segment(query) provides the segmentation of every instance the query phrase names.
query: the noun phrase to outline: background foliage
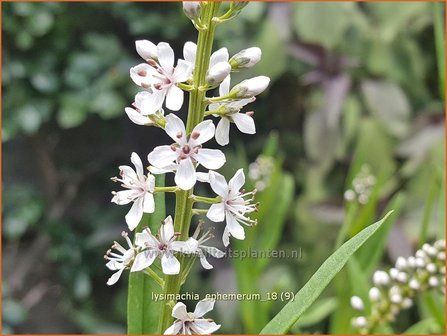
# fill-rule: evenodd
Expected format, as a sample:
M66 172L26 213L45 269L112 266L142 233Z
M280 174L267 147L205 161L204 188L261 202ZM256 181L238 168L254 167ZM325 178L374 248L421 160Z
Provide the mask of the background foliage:
M231 135L238 140L226 149L227 161L235 164L222 172L228 177L240 166L247 167L261 155L270 162L267 186L260 194L259 225L246 236L251 247L301 251L299 259L256 260L256 267L246 267L247 260L215 260L213 272L196 271L184 290L199 292L253 292L282 291L297 292L333 250L337 239L343 241L394 208L393 221L377 239L361 249L354 261L291 330L295 332L350 333L349 320L354 313L349 306L349 296L363 292L356 284L367 283L376 267L387 267L400 255L410 255L424 237L430 240L444 236L445 186L443 75L439 76L434 35L434 6L428 3L250 3L235 20L218 28L215 48L226 46L232 54L251 45L263 49L263 59L251 72L272 77L271 88L255 102L257 134L249 138L239 133ZM124 227L125 208L110 205L109 192L115 188L108 179L117 173L116 166L128 161L132 150L143 156L163 140L159 132L131 124L123 112L137 91L128 75L129 67L140 62L134 48L134 40L168 41L180 56L184 41L196 39L196 33L177 3L3 3L2 139L3 143L3 333L124 333L126 316L126 280L111 288L104 285L109 273L101 256ZM262 302L219 302L214 317L223 325L221 332L259 332L268 320L286 303L278 301ZM344 203L344 193L365 164L377 180L367 204ZM403 313L393 330L398 333L431 314L423 299L415 308ZM439 323L431 332L441 332Z

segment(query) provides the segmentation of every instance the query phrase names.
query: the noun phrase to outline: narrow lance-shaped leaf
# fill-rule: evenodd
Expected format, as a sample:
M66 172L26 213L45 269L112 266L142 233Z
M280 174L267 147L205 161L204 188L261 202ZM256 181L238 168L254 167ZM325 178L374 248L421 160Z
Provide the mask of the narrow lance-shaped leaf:
M341 269L346 263L353 253L368 240L386 220L391 212L381 220L371 225L363 230L344 244L327 259L312 277L296 295L293 300L286 304L283 308L262 330L260 334L284 334L296 323L301 316L319 296L333 278Z

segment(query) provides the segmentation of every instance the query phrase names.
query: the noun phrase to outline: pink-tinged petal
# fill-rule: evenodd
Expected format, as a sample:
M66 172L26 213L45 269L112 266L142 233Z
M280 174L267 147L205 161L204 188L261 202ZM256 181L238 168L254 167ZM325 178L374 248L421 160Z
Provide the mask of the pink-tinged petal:
M237 127L242 133L249 134L255 134L256 130L255 123L252 117L244 113L236 113L232 115L231 114L232 121L233 120Z
M219 145L223 146L228 145L229 141L230 121L225 117L222 117L218 124L217 125L215 135L216 140Z
M130 68L130 76L136 85L141 86L146 86L154 84L154 80L153 76L156 72L156 70L148 64L144 63L142 63L134 67Z
M229 242L230 235L227 227L225 227L223 232L222 239L224 246L227 247L229 245L230 241Z
M142 201L143 203L143 198L140 198L136 200L135 199L134 203L128 213L126 214L125 218L127 225L128 223L129 230L133 231L137 226L141 220L143 215L143 206Z
M183 60L179 60L175 69L174 68L173 78L175 83L179 83L187 81L191 76L192 74L193 69L193 65L192 64L188 62Z
M196 54L197 47L195 43L189 41L185 43L183 50L183 55L185 60L193 65L195 64Z
M218 169L222 167L226 161L225 156L222 151L214 149L199 149L197 154L194 154L193 157L202 165L206 168L209 169Z
M149 228L145 228L143 232L137 233L136 232L135 241L135 246L137 246L143 248L149 247L150 248L157 248L159 244L159 241L152 234Z
M190 146L193 147L204 143L208 141L212 138L213 138L215 131L215 127L212 121L210 120L205 120L196 125L191 134L193 135L194 134L198 136L198 137L194 139L191 136L190 141Z
M206 257L202 252L199 256L200 258L200 262L203 268L206 269L213 269L213 266L207 261Z
M194 334L199 334L197 333L203 334L207 334L205 335L211 334L218 330L221 326L212 321L208 319L195 319L193 323L191 327L191 328L194 332Z
M179 188L183 189L184 190L188 190L192 188L195 184L196 182L196 175L195 168L190 158L186 158L186 159L180 161L175 177L175 182Z
M144 179L143 165L141 159L136 152L132 152L131 157L131 161L135 167L136 168L136 172L139 179L142 178L142 183Z
M168 43L162 42L160 42L157 46L158 55L158 59L161 66L164 70L170 74L172 74L174 63L174 52L173 50Z
M173 307L172 312L172 316L177 319L180 320L184 320L189 319L185 303L179 302Z
M175 321L164 333L164 335L174 335L179 334L180 331L183 325L183 322L181 321Z
M171 85L167 91L166 102L166 107L171 110L174 111L178 111L182 107L184 99L184 92L178 87L174 85Z
M220 96L224 96L228 94L230 90L230 85L231 77L229 74L220 85L219 88L219 94Z
M216 51L211 55L209 68L213 67L215 65L220 62L228 62L229 58L229 56L227 48L224 47Z
M148 160L150 164L154 166L159 168L163 168L167 166L172 164L177 158L178 156L176 152L172 150L171 146L167 145L162 145L164 146L159 146L155 148L152 152L148 154Z
M225 218L225 207L224 203L220 203L216 204L212 204L209 209L206 215L211 221L216 222L223 222Z
M136 194L135 190L121 190L123 191L116 192L111 201L112 202L119 205L124 205L128 204L135 198Z
M209 175L210 181L210 185L214 192L218 195L225 199L227 198L228 194L228 185L226 181L224 176L216 172L210 170Z
M167 92L166 90L154 90L153 93L146 97L141 101L140 110L141 114L144 115L150 115L155 113L161 109Z
M107 284L108 285L110 286L116 283L119 279L121 275L124 270L124 267L116 272L108 279Z
M245 238L245 234L244 229L237 221L235 217L231 213L227 212L226 215L226 227L227 227L230 234L235 238L240 240L244 240Z
M169 216L163 221L163 223L160 228L160 242L163 243L168 243L174 235L174 228L172 218L173 217Z
M166 116L166 121L165 132L176 142L181 145L187 144L186 143L186 133L185 126L183 122L179 117L172 113Z
M125 110L126 113L130 120L137 125L148 126L154 123L146 116L143 116L142 114L131 108L126 107Z
M206 300L206 299L198 302L195 308L194 313L195 317L199 318L203 316L208 312L212 310L213 310L215 301L213 300Z
M231 192L237 192L242 188L245 183L245 176L242 168L240 168L230 180L228 184L229 190Z
M174 275L179 273L180 271L180 263L175 256L171 253L164 253L161 259L161 264L163 273L169 275Z
M147 40L137 40L135 43L137 53L145 60L157 58L157 48L155 44Z
M154 197L152 193L146 192L144 196L143 207L143 212L146 213L153 213L155 209Z
M137 180L138 180L138 178L135 171L129 166L125 165L121 165L120 167L119 165L120 175L125 183L127 184L132 183Z
M131 272L136 272L141 271L151 266L157 256L157 255L156 251L152 250L148 250L140 253L136 256L131 269Z

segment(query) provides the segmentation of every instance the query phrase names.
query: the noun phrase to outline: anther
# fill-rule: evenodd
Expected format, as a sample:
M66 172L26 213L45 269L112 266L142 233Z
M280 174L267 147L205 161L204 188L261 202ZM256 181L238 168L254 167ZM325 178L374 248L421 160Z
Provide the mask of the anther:
M254 111L248 111L250 112L246 112L245 114L251 117L254 115Z
M136 73L140 76L145 77L147 75L147 71L143 69L140 70Z
M183 153L188 154L190 153L191 149L188 145L184 145L182 149Z
M180 139L183 135L183 134L180 130L176 135L176 137Z
M200 135L200 132L194 131L193 133L192 131L191 137L192 139L197 140Z

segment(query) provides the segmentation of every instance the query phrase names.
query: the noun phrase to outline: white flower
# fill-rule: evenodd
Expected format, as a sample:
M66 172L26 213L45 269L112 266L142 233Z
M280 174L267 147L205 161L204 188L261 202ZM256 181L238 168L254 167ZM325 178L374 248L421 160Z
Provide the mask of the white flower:
M257 95L263 92L268 86L270 81L269 77L263 76L258 76L253 78L245 80L233 87L231 91L230 90L230 94L236 98L249 98Z
M231 122L235 123L237 128L243 133L248 134L256 134L256 129L254 121L252 117L253 113L254 112L240 113L240 110L246 105L254 101L254 97L247 98L223 103L216 103L210 104L209 109L211 111L218 111L223 113L214 114L221 117L216 129L216 141L223 146L229 143L229 131ZM231 77L229 75L222 83L219 88L219 95L224 96L228 95L230 86Z
M171 110L178 111L183 104L184 95L182 90L176 84L189 80L192 70L191 64L183 60L179 60L176 67L174 69L174 54L173 50L168 43L160 42L157 46L157 53L156 51L157 61L150 57L147 63L143 63L131 68L130 73L131 78L136 84L145 88L152 88L152 93L147 98L142 106L143 114L150 114L160 110L166 97L166 107ZM143 53L144 57L148 55Z
M106 265L111 271L117 271L107 280L107 285L112 285L116 283L125 269L130 267L135 257L136 251L126 232L122 232L122 236L126 239L129 249L126 249L117 242L115 241L112 248L118 251L121 255L116 253L109 249L104 257L105 259L110 261Z
M209 68L207 74L207 80L209 84L213 86L225 79L227 75L231 72L231 67L228 62L229 56L227 48L221 48L213 53L210 59ZM186 42L184 46L183 52L184 58L194 69L195 65L196 58L197 48L196 44L192 42Z
M153 43L147 40L137 40L135 43L136 49L138 54L146 61L150 60L151 59L156 60L158 57L158 51L157 46Z
M241 240L245 239L245 233L243 228L240 223L251 226L257 223L246 215L256 210L256 204L250 204L256 191L245 193L240 191L245 182L245 177L242 169L239 169L227 185L225 178L221 174L211 171L209 173L210 182L211 188L223 199L219 203L211 205L207 213L207 217L214 222L222 222L226 218L226 226L223 235L223 244L228 247L230 235L237 239ZM244 199L247 195L250 199Z
M115 177L111 179L116 182L122 182L121 186L127 189L122 191L111 193L114 195L111 201L119 205L124 205L133 202L133 205L125 217L126 221L130 230L134 230L141 220L143 213L153 213L155 208L153 193L155 188L155 177L149 173L144 175L142 162L140 158L136 153L132 153L131 160L135 167L136 171L134 171L130 166L119 166L120 174L121 178Z
M200 259L201 265L206 269L212 269L213 267L206 259L207 254L209 254L216 258L221 258L225 256L225 253L214 247L206 246L202 244L214 237L210 232L210 230L208 231L199 238L198 238L201 228L200 222L199 224L192 237L191 237L185 242L188 247L187 248L190 252L198 255Z
M257 47L252 47L240 51L231 58L229 62L231 65L233 69L248 68L250 68L260 61L262 54L261 49Z
M135 98L135 102L132 104L134 108L126 107L125 111L131 121L138 125L151 126L155 124L152 116L156 113L158 118L163 117L164 113L163 108L156 112L153 112L151 108L147 109L150 106L145 102L150 99L151 93L146 91L138 92Z
M203 121L194 128L190 135L187 135L183 121L173 114L169 114L166 118L165 132L176 142L171 145L157 146L148 156L149 162L155 167L161 169L172 169L176 167L175 177L175 181L178 187L184 190L189 190L194 186L197 180L196 170L197 162L208 169L219 169L225 162L225 155L219 150L202 148L202 144L209 140L214 136L215 128L211 120ZM179 165L173 167L173 163Z
M203 300L197 303L194 313L188 313L185 304L179 302L173 307L172 316L177 320L163 333L168 335L177 334L183 334L187 335L196 334L210 334L216 331L220 328L212 319L202 318L205 314L213 309L215 300Z
M176 237L171 216L169 216L163 221L159 231L158 238L154 236L149 228L145 228L142 233L136 233L135 246L145 249L136 256L131 272L140 271L152 265L152 264L157 257L161 257L161 263L163 274L173 275L178 274L180 270L180 263L173 253L184 251L186 247L185 242L175 241Z

